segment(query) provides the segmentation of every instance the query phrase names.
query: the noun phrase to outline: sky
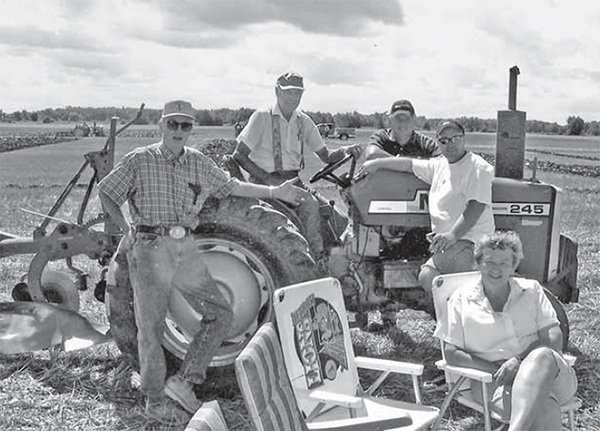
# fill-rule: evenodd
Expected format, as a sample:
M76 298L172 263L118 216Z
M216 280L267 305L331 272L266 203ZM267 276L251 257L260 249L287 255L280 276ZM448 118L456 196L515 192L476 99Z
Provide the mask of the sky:
M498 111L508 109L509 68L518 66L517 110L525 111L528 118L565 124L569 115L581 116L585 121L600 120L600 1L594 0L147 0L0 0L0 109L7 113L25 109L29 111L69 106L115 106L161 108L167 100L186 98L198 109L236 108L263 108L274 103L274 86L277 76L292 70L304 76L306 90L300 107L308 111L373 113L387 111L395 99L407 98L413 102L418 115L434 118L473 117L496 118Z

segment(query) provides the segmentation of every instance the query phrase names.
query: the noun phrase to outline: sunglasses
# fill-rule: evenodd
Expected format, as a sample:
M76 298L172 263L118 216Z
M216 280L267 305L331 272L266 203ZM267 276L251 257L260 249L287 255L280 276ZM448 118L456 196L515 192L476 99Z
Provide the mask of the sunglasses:
M181 130L184 132L190 132L193 126L193 123L189 122L180 122L182 123L172 120L168 120L166 124L168 129L174 131L176 131L181 125Z
M455 143L459 141L459 139L463 137L465 135L461 134L460 135L456 135L451 137L441 137L437 139L440 144L446 145L449 143Z

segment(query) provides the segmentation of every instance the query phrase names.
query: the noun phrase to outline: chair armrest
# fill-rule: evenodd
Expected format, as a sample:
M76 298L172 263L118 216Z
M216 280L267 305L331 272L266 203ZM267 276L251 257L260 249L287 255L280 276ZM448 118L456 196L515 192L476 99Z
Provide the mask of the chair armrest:
M354 431L377 430L396 430L413 425L413 420L408 412L398 412L392 417L381 417L383 418L363 417L313 422L306 423L310 431L322 430L333 431ZM415 429L411 427L410 429Z
M385 371L403 374L408 374L410 375L419 376L423 374L424 367L423 365L378 358L362 357L355 357L355 360L357 367L362 368L380 371Z
M434 363L440 369L453 373L466 376L466 377L485 383L490 383L494 380L492 374L484 371L478 370L471 368L456 366L448 364L445 360L441 360Z
M314 390L310 391L306 390L300 390L296 393L301 397L310 399L317 402L327 403L349 408L360 408L363 404L362 398L354 396L330 392L322 390Z
M563 357L568 364L572 367L574 367L577 359L577 357L568 353L564 353L563 351Z

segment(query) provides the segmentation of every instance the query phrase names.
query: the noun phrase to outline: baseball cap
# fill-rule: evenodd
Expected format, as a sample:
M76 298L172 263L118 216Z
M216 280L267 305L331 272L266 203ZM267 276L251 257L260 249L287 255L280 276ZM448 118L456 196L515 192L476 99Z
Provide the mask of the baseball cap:
M415 116L415 111L413 106L410 101L403 99L394 102L391 107L389 112L388 115L393 115L397 112L399 112L403 111L408 113L412 116Z
M195 111L192 107L191 103L186 101L180 100L175 100L166 103L163 110L162 118L165 118L178 115L185 116L195 119Z
M293 89L299 89L304 90L303 81L303 77L295 72L288 72L278 77L276 85L282 90Z
M460 132L464 135L465 133L464 127L458 122L454 120L449 120L442 122L442 123L438 128L436 134L436 135L440 135L443 131L449 128L455 129L456 130Z

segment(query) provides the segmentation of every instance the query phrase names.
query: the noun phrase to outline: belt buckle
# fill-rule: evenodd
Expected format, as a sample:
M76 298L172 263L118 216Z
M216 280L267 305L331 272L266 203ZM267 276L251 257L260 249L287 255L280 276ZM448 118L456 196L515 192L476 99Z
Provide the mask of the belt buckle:
M180 239L186 236L186 229L182 226L174 226L169 229L169 236L170 236L175 239Z

